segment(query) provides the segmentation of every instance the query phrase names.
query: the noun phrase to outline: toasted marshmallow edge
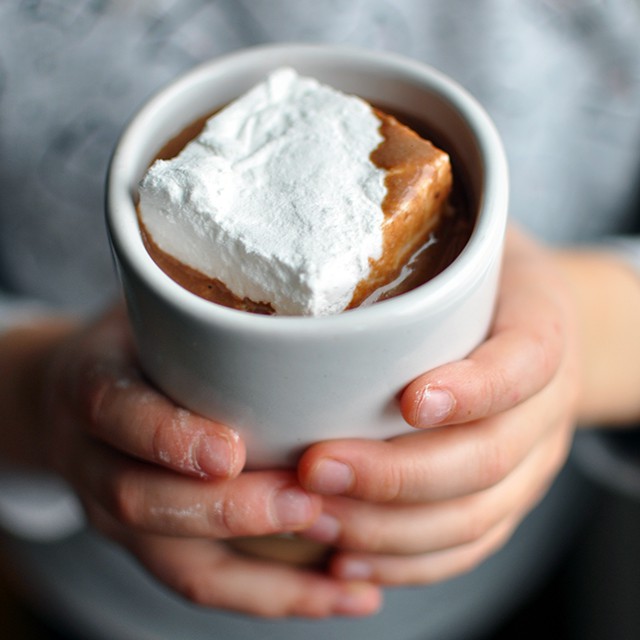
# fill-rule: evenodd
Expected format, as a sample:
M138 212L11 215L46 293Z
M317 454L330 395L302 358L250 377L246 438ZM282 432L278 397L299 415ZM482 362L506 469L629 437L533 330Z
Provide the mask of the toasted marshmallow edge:
M236 296L270 304L278 315L327 315L341 312L348 306L359 282L367 277L371 262L381 258L383 243L383 201L386 195L385 171L375 166L369 157L382 141L380 121L368 103L302 76L289 68L282 68L209 119L201 134L172 159L155 161L139 185L139 211L142 223L159 249L199 272L223 282Z

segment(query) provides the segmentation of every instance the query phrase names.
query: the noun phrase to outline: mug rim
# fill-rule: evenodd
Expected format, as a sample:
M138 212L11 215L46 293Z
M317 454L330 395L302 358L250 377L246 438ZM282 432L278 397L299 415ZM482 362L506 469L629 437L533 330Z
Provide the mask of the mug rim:
M111 243L117 262L124 263L152 290L169 304L206 322L214 322L236 331L246 331L276 335L282 333L308 334L342 332L387 324L390 320L417 313L429 314L429 309L441 309L467 290L484 272L483 265L492 261L486 254L502 246L508 207L508 170L505 151L495 125L479 102L460 84L429 65L394 53L374 51L349 46L298 44L273 44L242 49L201 63L164 86L147 100L128 123L118 140L110 161L107 174L106 219ZM325 316L266 316L226 307L201 298L185 289L161 270L150 257L142 243L131 186L136 155L147 124L177 99L187 87L193 87L213 76L236 69L236 73L255 65L286 66L285 60L316 61L342 68L346 65L369 65L372 73L393 74L394 78L422 86L435 93L463 118L473 135L483 166L476 221L471 237L459 255L444 271L415 289L375 304Z

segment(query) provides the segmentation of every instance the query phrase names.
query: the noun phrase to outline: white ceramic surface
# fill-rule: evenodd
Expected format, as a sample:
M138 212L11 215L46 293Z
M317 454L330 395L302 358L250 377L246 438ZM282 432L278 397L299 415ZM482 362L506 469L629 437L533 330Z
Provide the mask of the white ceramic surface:
M185 407L235 427L247 441L249 467L291 465L304 447L317 440L341 437L386 438L409 430L398 409L397 396L409 381L430 368L465 356L486 337L494 306L507 213L508 181L506 161L498 134L485 112L467 92L437 71L409 59L357 49L322 46L281 45L244 50L197 67L151 99L134 118L122 136L112 159L107 186L107 217L110 236L137 341L142 367L150 378L173 399ZM146 253L139 232L134 205L138 181L162 145L195 119L230 101L262 79L271 69L287 64L335 87L420 118L444 136L467 172L478 219L469 244L449 268L419 289L387 301L331 317L315 318L265 317L221 307L190 294L165 275Z

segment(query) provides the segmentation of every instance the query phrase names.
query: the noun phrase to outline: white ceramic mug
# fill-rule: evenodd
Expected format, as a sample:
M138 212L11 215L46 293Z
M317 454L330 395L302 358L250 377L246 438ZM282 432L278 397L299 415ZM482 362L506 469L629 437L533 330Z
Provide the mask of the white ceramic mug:
M184 407L236 428L246 441L250 468L292 465L303 449L315 441L344 437L387 438L411 430L399 414L398 395L417 375L444 363L464 357L485 338L491 322L497 288L507 214L508 178L504 152L497 131L480 105L461 87L429 66L395 55L334 46L278 45L245 50L205 63L175 81L145 104L126 129L115 150L107 181L107 215L109 232L144 371L159 388ZM144 249L135 212L138 182L164 143L198 118L227 103L263 79L272 69L286 65L341 90L416 117L443 135L466 172L477 221L468 245L446 270L417 289L386 301L333 316L320 318L260 316L216 305L187 292L158 268Z

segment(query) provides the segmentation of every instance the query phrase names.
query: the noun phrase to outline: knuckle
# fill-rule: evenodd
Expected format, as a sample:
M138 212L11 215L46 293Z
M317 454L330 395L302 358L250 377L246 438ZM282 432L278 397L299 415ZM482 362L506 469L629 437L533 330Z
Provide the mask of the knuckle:
M495 536L493 531L488 531L485 535L471 543L461 550L453 562L449 577L466 574L472 572L485 562L489 557L493 555L506 540L501 534L499 538Z
M214 531L218 537L223 538L232 537L242 535L239 531L232 513L233 509L233 503L229 498L215 502L209 512L209 526Z
M485 416L489 415L494 411L494 407L501 405L503 400L507 395L512 395L505 392L514 385L509 385L508 375L506 371L501 368L497 367L491 370L490 374L483 376L484 382L481 391L481 396L484 400L484 405L481 415Z
M90 435L95 435L98 433L106 397L110 387L110 380L105 370L97 365L85 365L79 374L79 400Z
M145 509L143 493L140 487L139 474L132 470L121 469L114 474L108 489L107 502L107 506L115 519L120 523L127 526L136 527L140 525Z
M151 422L150 429L150 455L157 462L183 470L194 471L192 450L193 446L189 431L184 428L187 412L180 409L170 411L152 410L148 406L147 419Z
M530 362L534 363L539 368L542 386L554 376L560 364L562 355L562 342L560 338L561 328L554 326L543 335L539 333L535 333L530 336L529 350L531 354Z
M514 464L514 452L505 438L498 442L494 442L487 446L479 457L479 463L477 468L478 478L478 489L485 489L494 486L504 479L513 468Z
M209 579L195 572L191 572L181 578L175 586L176 591L184 598L191 603L201 606L211 606L215 603L213 597L213 590L211 585Z
M107 409L114 406L116 402L126 397L124 394L130 393L137 381L137 373L132 367L128 367L114 361L113 362L87 355L77 370L76 391L77 402L90 434L98 437L105 428L105 414Z
M396 462L388 465L384 473L379 470L373 470L375 481L370 483L374 494L370 498L376 502L387 503L400 502L407 499L411 492L411 488L414 483L413 481L417 473L416 465L411 463L411 461L406 460L401 462Z
M262 533L259 531L251 531L247 530L249 524L255 520L255 513L252 514L249 505L240 500L236 500L234 496L228 495L215 502L209 512L209 524L212 530L216 532L217 536L223 538L229 538Z
M152 458L158 462L170 465L172 456L170 454L170 450L165 423L162 419L157 419L152 423L150 430L150 450Z
M353 551L365 551L371 553L377 553L385 550L385 537L381 527L354 526L356 527L346 527L341 537L341 547L349 549Z
M487 510L482 508L478 503L475 507L470 509L467 516L467 519L459 544L471 544L483 538L491 528L493 524Z

